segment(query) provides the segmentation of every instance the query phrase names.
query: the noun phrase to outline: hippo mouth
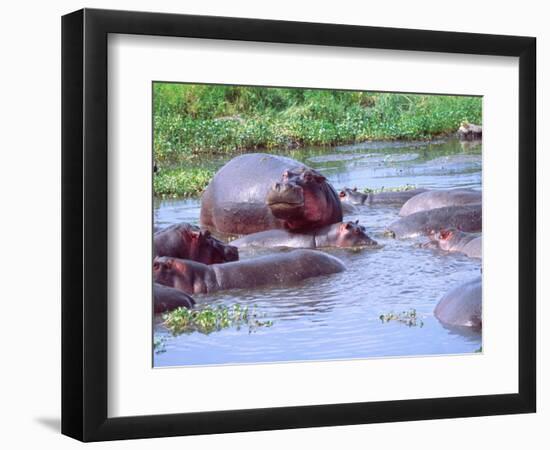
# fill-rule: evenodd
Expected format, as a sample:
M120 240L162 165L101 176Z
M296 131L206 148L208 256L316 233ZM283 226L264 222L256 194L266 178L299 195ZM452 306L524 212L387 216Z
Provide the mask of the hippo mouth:
M305 203L301 202L293 202L281 200L273 200L267 203L269 207L284 208L290 208L303 207Z
M304 202L290 202L279 200L275 201L275 200L267 203L273 215L278 218L283 219L292 218L302 214L304 207Z

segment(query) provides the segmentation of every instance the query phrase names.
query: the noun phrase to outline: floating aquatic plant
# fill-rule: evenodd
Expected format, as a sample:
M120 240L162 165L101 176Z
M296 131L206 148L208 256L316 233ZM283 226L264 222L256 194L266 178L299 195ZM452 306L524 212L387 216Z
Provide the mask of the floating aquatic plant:
M400 192L412 190L416 189L418 187L415 185L409 184L405 184L405 185L393 187L383 187L375 189L368 188L364 188L363 191L365 193L371 193L392 192Z
M423 327L424 324L422 320L419 318L415 309L410 309L410 310L397 313L392 312L385 314L381 314L379 317L382 323L387 323L393 321L397 322L402 323L410 327L416 326Z
M168 313L163 316L165 326L170 330L173 335L196 332L207 334L224 329L232 327L239 329L243 327L247 327L250 334L251 333L262 327L269 327L273 325L273 321L263 319L255 308L243 307L238 304L231 306L208 306L198 309L194 309L178 308Z

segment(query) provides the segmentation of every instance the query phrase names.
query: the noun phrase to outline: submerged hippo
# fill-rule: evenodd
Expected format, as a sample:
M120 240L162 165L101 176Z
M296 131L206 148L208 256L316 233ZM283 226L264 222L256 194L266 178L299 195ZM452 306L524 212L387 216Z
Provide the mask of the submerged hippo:
M377 246L377 242L373 240L368 236L364 227L360 225L356 222L344 222L327 226L307 233L296 233L285 230L268 230L248 235L232 242L233 245L239 248L246 247L272 247L305 248L340 247L355 248L369 246Z
M430 239L437 243L439 248L445 251L462 253L472 258L482 258L482 237L477 234L468 233L454 229L445 229L430 235Z
M292 159L280 156L258 153L242 155L231 160L217 172L202 196L200 221L203 226L228 234L247 234L272 229L311 230L342 221L342 208L336 192L323 175Z
M482 203L482 192L471 189L450 189L448 190L433 190L425 192L415 196L406 202L402 207L399 213L400 216L405 216L422 211L449 206L457 206Z
M364 205L402 205L410 199L415 196L426 191L426 189L420 188L401 191L384 191L376 193L365 193L358 191L356 187L352 189L345 188L339 192L340 199L343 204Z
M154 234L154 256L169 256L197 261L206 264L211 264L220 263L238 260L238 249L219 240L212 236L208 230L201 231L198 227L185 223L174 225L159 231Z
M195 303L194 299L187 294L180 290L157 283L154 283L153 288L153 297L154 313L156 314L170 311L179 307L192 308Z
M284 286L308 278L345 271L345 267L339 259L319 251L311 250L296 250L286 253L281 253L240 261L221 264L207 265L192 261L166 257L156 257L153 264L154 277L156 282L179 289L189 294L208 293L221 290L240 288L252 288L269 285L280 285Z
M478 140L482 138L482 126L478 125L466 123L462 123L457 132L459 140Z
M449 228L455 228L462 231L471 232L481 232L482 228L482 208L480 204L474 205L454 206L439 208L418 212L401 218L393 223L387 228L387 232L394 237L399 238L410 238L422 235L429 235L438 230Z
M482 326L482 281L480 276L476 278L461 285L456 287L446 294L438 303L434 311L435 317L444 324L451 326L470 327L479 330Z

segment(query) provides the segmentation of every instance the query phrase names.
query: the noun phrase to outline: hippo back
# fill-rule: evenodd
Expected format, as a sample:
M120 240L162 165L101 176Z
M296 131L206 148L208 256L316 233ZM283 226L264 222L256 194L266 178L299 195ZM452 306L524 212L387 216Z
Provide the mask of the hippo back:
M222 233L233 234L247 234L274 228L284 228L283 222L273 216L265 201L268 192L272 185L280 179L283 171L302 168L304 165L292 159L281 156L259 153L243 154L231 160L217 172L205 191L201 199L201 224Z
M427 191L414 196L407 201L402 207L399 214L401 216L406 216L423 211L450 206L460 206L481 203L482 199L481 192L471 189L467 189L457 188L459 189L441 190Z
M441 298L434 311L435 317L443 323L447 325L464 327L481 328L482 324L482 285L481 276L476 278L461 285L453 289Z

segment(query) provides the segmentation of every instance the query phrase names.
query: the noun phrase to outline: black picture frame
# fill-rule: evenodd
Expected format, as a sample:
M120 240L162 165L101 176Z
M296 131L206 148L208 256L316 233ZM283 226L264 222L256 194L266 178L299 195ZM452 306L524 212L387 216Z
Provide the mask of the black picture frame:
M341 425L536 412L536 402L536 38L528 37L446 32L234 18L84 9L62 17L62 433L83 441L91 441ZM519 57L519 293L519 380L518 393L474 396L273 408L108 418L107 341L107 193L107 36L112 33L351 47L507 56Z

